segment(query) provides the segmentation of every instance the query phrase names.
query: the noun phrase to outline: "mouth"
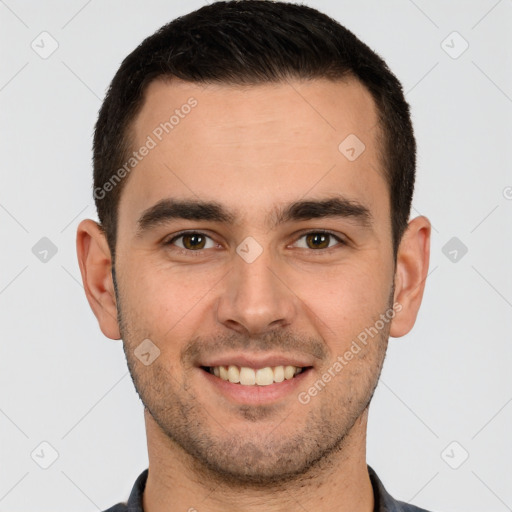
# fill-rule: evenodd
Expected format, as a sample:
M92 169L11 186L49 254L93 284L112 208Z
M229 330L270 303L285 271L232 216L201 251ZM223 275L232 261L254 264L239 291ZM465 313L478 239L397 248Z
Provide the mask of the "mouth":
M224 381L242 386L270 386L274 384L279 384L294 379L299 375L310 371L312 366L301 367L289 365L268 366L261 368L255 368L230 364L232 365L208 366L199 366L202 370Z

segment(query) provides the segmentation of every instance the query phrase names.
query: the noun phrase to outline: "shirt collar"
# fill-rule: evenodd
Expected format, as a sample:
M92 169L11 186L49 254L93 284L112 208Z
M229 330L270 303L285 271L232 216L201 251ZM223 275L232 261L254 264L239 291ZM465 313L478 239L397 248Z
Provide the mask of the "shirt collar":
M368 465L368 470L374 494L374 512L403 512L421 510L396 500L387 492L374 470ZM127 512L143 512L142 503L142 498L148 475L148 469L145 469L137 478L133 487L127 503Z

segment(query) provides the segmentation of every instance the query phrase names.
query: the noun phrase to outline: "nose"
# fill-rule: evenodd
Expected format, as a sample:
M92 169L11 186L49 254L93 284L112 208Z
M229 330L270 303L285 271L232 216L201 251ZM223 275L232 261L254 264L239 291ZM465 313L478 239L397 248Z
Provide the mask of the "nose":
M248 335L260 335L274 329L286 327L293 323L298 307L298 298L286 284L285 276L273 262L268 250L265 250L256 260L249 263L235 254L232 270L227 274L217 307L217 321L230 329Z

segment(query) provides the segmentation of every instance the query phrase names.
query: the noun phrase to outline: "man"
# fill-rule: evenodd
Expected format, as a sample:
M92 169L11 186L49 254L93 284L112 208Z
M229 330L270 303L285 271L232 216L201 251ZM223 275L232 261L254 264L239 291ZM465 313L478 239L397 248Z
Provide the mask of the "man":
M212 3L161 28L125 59L114 78L100 112L94 139L94 192L100 223L84 219L77 230L77 251L86 295L105 336L122 340L131 376L144 406L150 467L138 477L127 504L115 505L109 512L304 510L318 512L419 511L416 507L393 500L365 459L368 408L382 368L389 336L400 337L411 331L420 305L429 263L430 223L423 215L408 222L415 177L415 144L408 108L399 83L382 60L343 26L312 8L279 2L245 0Z

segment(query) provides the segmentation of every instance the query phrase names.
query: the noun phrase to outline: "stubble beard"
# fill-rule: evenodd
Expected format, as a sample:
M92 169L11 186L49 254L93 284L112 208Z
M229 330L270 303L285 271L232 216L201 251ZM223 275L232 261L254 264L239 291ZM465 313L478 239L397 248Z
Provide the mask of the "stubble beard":
M251 428L252 437L248 439L246 432L235 432L225 428L206 411L187 382L185 372L180 368L183 378L181 382L163 365L167 362L158 357L150 366L144 366L132 352L145 336L137 334L137 329L130 325L120 303L115 285L120 330L129 371L136 390L145 408L167 440L170 450L181 452L180 460L186 460L190 470L202 480L226 485L232 488L283 488L293 482L305 481L338 463L343 454L347 439L356 422L366 413L378 382L385 356L390 326L386 325L364 350L364 372L357 371L341 386L334 380L306 406L301 405L299 411L306 418L300 430L287 429L287 437L282 436L282 425L294 421L295 414L270 405L240 407L237 413L251 424L274 416L275 428L266 434ZM354 378L354 389L347 389L347 384Z

